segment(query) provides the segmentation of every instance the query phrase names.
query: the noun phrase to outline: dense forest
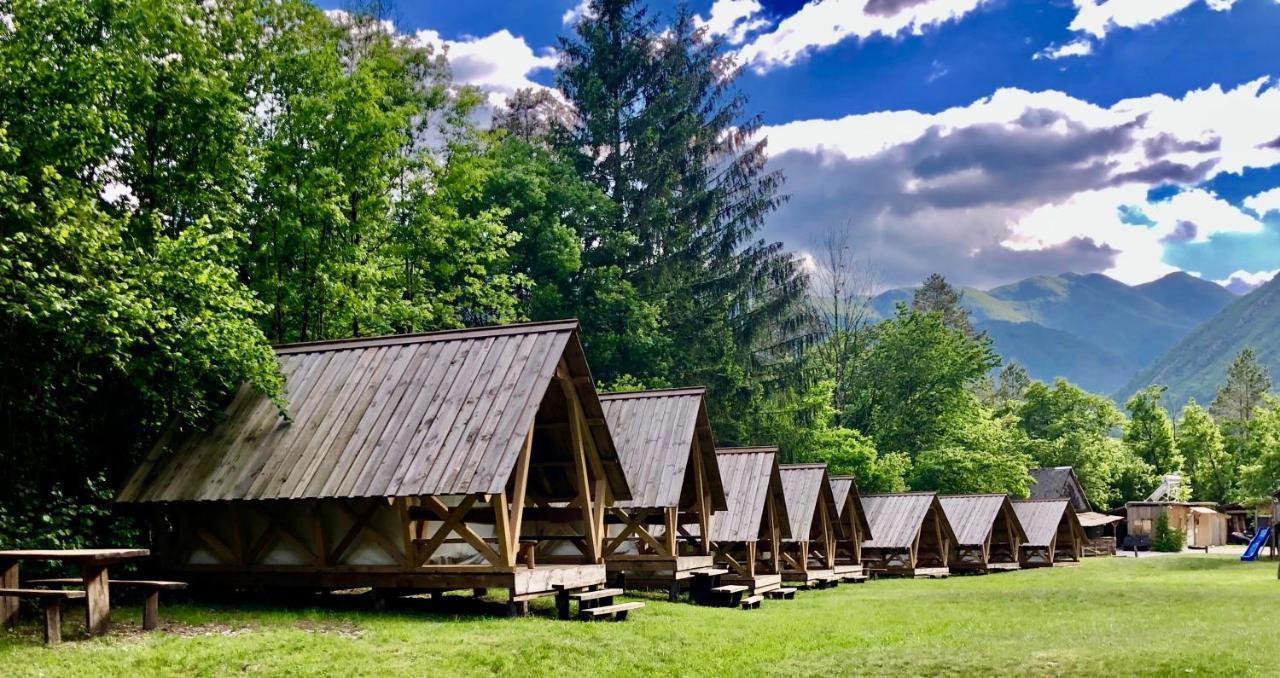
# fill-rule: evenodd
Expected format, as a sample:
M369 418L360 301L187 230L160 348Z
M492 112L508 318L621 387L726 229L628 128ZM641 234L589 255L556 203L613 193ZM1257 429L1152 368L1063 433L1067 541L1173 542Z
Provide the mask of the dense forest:
M1063 381L1042 384L994 354L990 337L973 327L959 291L935 275L885 318L871 312L866 270L839 224L810 260L759 237L760 227L785 197L785 177L768 169L761 119L734 85L739 71L685 9L659 17L634 0L597 0L561 44L554 89L521 91L491 111L480 92L453 82L446 55L397 32L375 12L324 13L301 0L2 0L0 9L0 140L0 455L11 490L0 496L0 544L63 545L125 541L134 527L109 506L115 489L165 426L207 426L235 387L246 382L288 408L271 344L568 317L578 318L596 382L606 390L705 384L719 444L779 444L787 460L827 461L837 473L856 473L863 490L1026 491L1032 466L1073 464L1099 508L1146 495L1163 473L1184 472L1198 500L1262 497L1280 475L1280 403L1269 398L1270 379L1245 352L1209 410L1191 403L1176 420L1161 406L1160 386L1139 392L1122 407Z

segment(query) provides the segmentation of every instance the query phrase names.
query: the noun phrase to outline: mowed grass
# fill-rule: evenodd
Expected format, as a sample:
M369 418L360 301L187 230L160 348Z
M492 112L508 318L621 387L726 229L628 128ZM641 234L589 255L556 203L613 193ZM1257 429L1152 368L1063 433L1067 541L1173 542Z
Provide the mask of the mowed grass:
M1276 675L1272 651L1280 637L1274 617L1280 590L1274 562L1241 563L1236 556L1191 554L1167 557L1090 559L1080 566L938 580L883 580L825 591L802 592L794 601L767 601L760 610L713 609L643 597L649 605L623 624L555 621L549 601L536 603L531 618L498 618L502 606L451 597L440 603L411 599L380 613L359 602L307 607L269 606L261 603L161 605L166 631L144 635L136 631L137 607L116 607L113 635L86 641L66 623L71 640L56 648L42 647L36 615L27 614L17 634L0 633L0 675L219 676L234 672L280 675L501 675L550 676L581 675L1009 675ZM83 609L73 607L68 616L78 623Z

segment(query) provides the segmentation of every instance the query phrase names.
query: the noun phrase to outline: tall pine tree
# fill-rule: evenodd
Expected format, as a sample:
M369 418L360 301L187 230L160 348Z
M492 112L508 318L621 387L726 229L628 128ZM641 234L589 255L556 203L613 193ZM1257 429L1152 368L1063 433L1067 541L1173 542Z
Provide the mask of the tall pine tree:
M713 419L728 423L776 363L786 358L804 336L806 315L802 311L807 282L793 257L778 244L756 239L765 217L780 205L782 176L766 169L765 141L759 137L761 118L746 112L747 99L736 89L737 67L682 8L664 30L636 0L594 0L572 38L564 39L558 82L578 116L565 142L565 152L575 154L581 171L619 206L610 227L587 242L582 258L586 267L616 268L619 278L660 311L662 340L639 351L592 362L605 380L628 374L647 384L705 384L713 395ZM586 342L622 345L631 328L622 322L594 328ZM728 439L738 438L734 425L722 425L719 432Z

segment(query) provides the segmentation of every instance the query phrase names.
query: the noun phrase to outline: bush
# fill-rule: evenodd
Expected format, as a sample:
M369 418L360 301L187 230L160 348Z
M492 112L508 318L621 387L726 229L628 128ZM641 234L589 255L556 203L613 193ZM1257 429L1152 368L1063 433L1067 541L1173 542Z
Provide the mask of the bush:
M1167 552L1179 552L1183 549L1185 536L1182 531L1171 526L1169 520L1167 511L1162 513L1157 517L1152 538L1152 550Z

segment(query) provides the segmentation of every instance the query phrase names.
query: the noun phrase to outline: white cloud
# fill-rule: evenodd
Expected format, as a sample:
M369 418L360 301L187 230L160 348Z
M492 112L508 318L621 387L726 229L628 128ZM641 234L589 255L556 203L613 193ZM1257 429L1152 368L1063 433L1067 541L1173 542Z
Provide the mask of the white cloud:
M541 70L554 68L558 57L549 48L536 53L522 37L514 35L506 28L484 37L465 36L459 40L444 40L437 31L420 29L413 38L420 44L429 44L445 49L457 83L477 86L485 92L491 105L501 104L508 95L521 88L537 88L542 86L530 79L530 75Z
M1213 281L1238 294L1246 293L1270 281L1280 273L1280 269L1267 271L1248 271L1240 269L1223 279Z
M793 64L813 51L831 46L850 38L864 39L878 35L891 38L906 33L919 35L926 29L960 18L976 9L988 0L823 0L809 2L794 14L781 21L772 31L759 35L737 53L740 61L760 72Z
M928 114L911 111L885 111L830 120L799 121L765 129L774 164L787 169L791 200L770 224L771 236L787 239L793 247L807 246L806 233L834 220L855 219L861 241L896 251L880 252L891 285L919 279L942 259L962 283L983 284L1038 272L1101 271L1127 282L1142 282L1175 270L1163 261L1167 246L1205 242L1222 233L1258 233L1264 228L1256 213L1266 206L1280 207L1280 190L1253 197L1243 209L1195 185L1220 173L1280 164L1280 92L1265 78L1226 90L1216 85L1175 97L1160 95L1127 99L1105 108L1059 92L1004 89L968 105ZM1149 201L1149 189L1169 183L1185 187L1170 198ZM1123 218L1139 212L1143 219Z
M1077 39L1059 46L1050 46L1036 53L1032 58L1037 60L1044 59L1055 60L1068 57L1073 57L1086 56L1091 54L1093 50L1093 43L1087 39Z
M1268 212L1275 211L1280 211L1280 186L1249 197L1243 201L1244 206L1252 210L1260 216L1265 216Z
M706 19L699 16L695 18L698 27L705 27L711 35L724 36L729 44L737 45L745 41L749 33L769 26L770 22L759 15L764 7L756 0L715 0Z
M587 15L589 7L589 0L581 0L578 4L564 12L562 16L562 26L569 26L577 23L582 18Z
M1173 15L1200 1L1193 0L1074 0L1078 12L1069 27L1071 31L1082 32L1100 39L1116 28L1135 28L1154 23ZM1203 0L1208 7L1216 11L1227 11L1237 0Z

